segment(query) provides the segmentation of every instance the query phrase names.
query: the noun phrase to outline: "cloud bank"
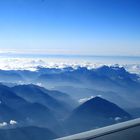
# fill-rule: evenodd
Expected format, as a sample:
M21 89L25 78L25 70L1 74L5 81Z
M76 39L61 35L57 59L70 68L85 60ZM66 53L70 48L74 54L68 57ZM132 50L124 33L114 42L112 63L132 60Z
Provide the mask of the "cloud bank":
M123 67L130 72L140 74L140 64L132 64L127 63L123 64L118 64L120 65L113 63L101 63L88 61L78 60L65 59L47 58L0 58L0 69L5 70L25 70L36 71L38 67L53 68L58 68L63 69L61 68L71 67L75 69L79 67L87 67L89 69L97 68L103 66L103 65L112 66L116 65L122 67Z

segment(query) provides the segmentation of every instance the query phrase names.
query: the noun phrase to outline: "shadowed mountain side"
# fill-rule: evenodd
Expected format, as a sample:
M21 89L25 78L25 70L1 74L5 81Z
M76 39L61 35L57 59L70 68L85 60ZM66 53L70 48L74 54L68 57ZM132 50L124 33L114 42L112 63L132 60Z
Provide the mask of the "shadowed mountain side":
M68 118L65 123L67 129L70 134L81 132L92 129L109 125L116 123L121 122L128 120L132 118L129 114L122 109L116 105L106 100L99 97L96 97L84 103L75 109Z
M55 134L51 131L49 129L36 127L29 126L31 127L26 127L11 129L0 129L0 139L3 140L42 140L46 139L44 140L49 140L57 138L56 134Z
M10 70L0 70L0 82L8 82L6 81L11 82L13 82L24 81L24 77L23 79L22 75L19 74L18 71Z
M27 123L24 124L28 126L29 125L31 125L38 126L47 128L52 129L57 125L59 126L59 123L55 117L52 111L46 107L38 103L34 103L30 104L21 108L21 111L19 111L24 117L25 118Z
M45 106L42 105L38 103L32 103L25 100L21 97L17 96L13 91L10 90L12 89L3 85L0 85L0 121L2 122L6 121L6 122L11 120L15 120L17 121L19 126L24 125L22 126L31 125L43 126L45 127L52 128L56 125L58 125L58 121L55 119L54 114L50 109Z
M21 115L23 114L19 114L21 113L13 109L2 103L0 105L0 122L9 122L11 120L15 120L19 122L24 121L25 121L25 118Z
M43 90L41 90L38 86L32 85L18 85L20 86L16 86L11 89L19 96L32 103L38 103L43 105L47 107L54 112L54 115L58 117L58 118L63 116L67 113L69 113L71 109L69 105L64 103L64 102L59 101L48 94L43 92Z
M47 90L47 89L43 87L39 87L39 86L37 87L45 93L49 95L59 101L68 105L72 108L73 108L78 105L77 101L75 100L73 100L75 99L71 97L71 94L69 94L69 95L63 92L62 92L55 90Z
M102 67L95 69L90 69L90 70L85 67L79 67L76 69L72 69L68 70L62 69L61 71L52 73L46 73L42 74L38 77L37 81L40 82L45 85L50 84L50 85L53 84L53 86L72 86L83 87L83 86L90 89L91 88L93 88L97 90L108 91L114 91L118 92L122 91L122 90L127 92L128 90L137 91L139 88L140 90L139 76L135 74L132 74L128 72L122 67L116 67L110 66L112 67L106 66L102 66ZM133 86L128 86L131 84ZM109 74L110 72L110 76Z

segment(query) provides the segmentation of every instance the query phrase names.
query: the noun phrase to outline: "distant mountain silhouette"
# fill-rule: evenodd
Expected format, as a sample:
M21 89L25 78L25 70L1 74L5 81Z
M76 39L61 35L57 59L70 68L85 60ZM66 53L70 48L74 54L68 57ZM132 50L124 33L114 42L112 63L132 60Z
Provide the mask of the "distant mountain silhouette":
M49 95L60 102L70 106L71 108L75 108L73 107L77 106L77 102L72 98L71 99L71 95L66 94L66 93L55 90L47 90L47 89L42 87L36 86L38 88L44 92L45 93Z
M22 126L30 125L45 126L51 128L58 124L58 123L55 118L53 113L52 113L50 109L38 103L33 103L29 102L21 97L17 96L9 87L2 85L0 85L0 121L2 122L7 121L14 120L18 121L18 125L24 125Z
M49 70L50 69L47 69L47 73L40 74L40 75L37 80L43 83L47 83L52 82L55 84L53 85L62 85L64 86L65 84L74 85L74 84L79 85L83 84L87 86L88 87L93 87L93 84L95 89L100 88L103 90L108 90L110 87L111 85L111 89L109 90L117 90L117 91L123 88L132 88L130 89L138 88L139 86L138 79L140 78L135 74L131 74L128 72L122 67L115 67L103 66L101 67L96 69L92 69L90 70L85 67L79 67L76 69L63 69L60 71L53 69L54 72L48 72ZM133 85L129 87L129 84ZM51 71L51 68L50 70ZM58 72L55 72L56 71Z
M78 107L72 112L70 116L66 121L66 127L70 133L76 133L88 130L113 124L119 122L125 121L131 119L131 116L126 112L122 109L116 105L106 100L99 97L95 97L95 98L89 100Z
M19 74L18 71L10 70L4 71L6 70L0 70L0 82L8 82L6 81L11 82L23 81L25 79L22 77L23 76Z
M65 104L65 103L54 98L48 94L46 93L48 92L43 93L45 92L41 89L42 88L37 86L30 84L32 85L21 85L13 87L12 89L16 94L29 102L34 103L38 103L43 105L50 109L54 114L56 116L59 118L59 116L64 116L64 114L68 113L70 111L69 108L68 104Z

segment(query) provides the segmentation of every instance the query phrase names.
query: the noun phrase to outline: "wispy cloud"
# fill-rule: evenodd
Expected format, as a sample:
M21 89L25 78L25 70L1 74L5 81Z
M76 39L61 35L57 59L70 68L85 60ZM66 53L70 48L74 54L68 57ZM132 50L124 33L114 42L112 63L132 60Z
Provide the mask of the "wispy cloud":
M79 101L79 103L83 103L96 97L102 97L102 95L98 95L96 96L92 96L85 98L79 99L78 103Z

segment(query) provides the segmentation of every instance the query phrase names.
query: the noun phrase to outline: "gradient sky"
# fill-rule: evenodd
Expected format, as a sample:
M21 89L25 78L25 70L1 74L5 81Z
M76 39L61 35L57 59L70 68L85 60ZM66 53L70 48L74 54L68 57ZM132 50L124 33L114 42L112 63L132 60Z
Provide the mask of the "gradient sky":
M6 51L13 52L11 51L24 52L53 54L73 54L106 55L123 55L140 56L140 0L0 0L0 52Z

